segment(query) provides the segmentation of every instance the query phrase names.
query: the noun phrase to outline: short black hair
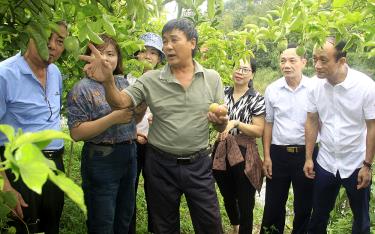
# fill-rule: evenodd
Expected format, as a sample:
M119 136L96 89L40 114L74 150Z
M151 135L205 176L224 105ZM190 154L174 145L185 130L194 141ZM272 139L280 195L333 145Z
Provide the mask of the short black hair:
M290 43L287 45L287 49L296 48L299 46L295 43Z
M343 50L346 44L346 41L340 40L342 41L339 41L336 45L335 43L336 55L335 53L336 62L341 58L346 57L347 53L347 52Z
M189 41L195 38L196 44L195 48L192 51L192 56L194 57L196 53L197 49L198 41L198 33L193 22L190 20L186 18L182 18L178 19L174 19L167 22L164 26L162 30L162 35L175 29L177 29L183 32L186 36L186 37Z
M336 40L335 36L330 36L326 38L326 42L330 43L330 44L334 45L336 51L335 54L335 58L337 63L340 58L346 57L347 53L344 49L347 43L346 41L342 40L341 40L338 42L336 42Z
M257 64L255 58L251 57L250 59L250 63L251 69L253 74L256 73Z
M253 75L253 77L254 79L254 74L255 76L257 66L255 58L251 57L250 60L250 64ZM255 90L253 84L253 79L252 79L251 79L248 84L248 87L252 90L250 91L255 92Z

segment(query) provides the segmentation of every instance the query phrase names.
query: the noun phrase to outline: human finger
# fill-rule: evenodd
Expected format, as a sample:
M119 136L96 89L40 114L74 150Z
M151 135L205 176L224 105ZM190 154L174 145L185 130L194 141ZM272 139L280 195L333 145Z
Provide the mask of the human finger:
M314 172L313 168L308 168L308 178L313 179L315 178L315 170Z
M264 173L267 178L271 179L271 177L268 171L268 169L265 165L263 168Z
M89 43L88 46L90 48L91 52L94 56L96 58L101 58L102 56L99 50L91 43Z
M23 212L22 207L26 207L28 206L26 202L23 199L21 195L17 192L16 196L17 198L17 204L15 208L15 211L18 216L23 219L24 215L23 217Z
M140 136L146 139L147 139L147 136L144 134L139 132L138 131L137 136Z
M364 179L362 175L360 174L358 174L357 181L357 189L359 189L363 188L364 184Z
M223 141L227 138L228 133L229 132L225 131L221 133L220 136L220 140Z
M267 165L267 173L268 173L270 180L272 177L272 165Z
M83 61L89 62L90 63L94 61L95 59L95 57L86 55L79 55L79 59Z

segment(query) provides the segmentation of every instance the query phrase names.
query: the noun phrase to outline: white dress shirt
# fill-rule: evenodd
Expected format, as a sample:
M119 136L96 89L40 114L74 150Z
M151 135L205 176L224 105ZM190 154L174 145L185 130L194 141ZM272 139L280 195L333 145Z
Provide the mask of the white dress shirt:
M269 85L266 89L265 93L266 115L266 121L273 124L272 133L272 144L281 145L305 145L305 132L304 127L307 114L307 101L308 89L312 89L315 83L312 79L302 75L302 78L298 87L294 90L289 87L284 77L280 78Z
M356 169L361 167L365 158L366 140L366 128L365 119L375 119L375 82L369 77L362 73L349 68L347 76L343 82L333 86L325 79L318 79L315 88L309 92L308 105L308 112L314 113L318 112L321 123L320 140L321 143L317 161L321 167L335 175L339 172L341 178L348 178Z

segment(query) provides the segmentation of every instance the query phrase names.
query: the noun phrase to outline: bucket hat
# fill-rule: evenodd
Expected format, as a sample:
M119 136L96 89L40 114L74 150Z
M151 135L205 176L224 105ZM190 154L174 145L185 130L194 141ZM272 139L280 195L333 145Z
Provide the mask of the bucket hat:
M163 46L162 38L160 36L156 34L151 32L147 32L147 33L141 35L140 38L140 39L144 41L144 45L152 47L156 49L160 52L161 59L163 59L165 55L164 54L162 50Z

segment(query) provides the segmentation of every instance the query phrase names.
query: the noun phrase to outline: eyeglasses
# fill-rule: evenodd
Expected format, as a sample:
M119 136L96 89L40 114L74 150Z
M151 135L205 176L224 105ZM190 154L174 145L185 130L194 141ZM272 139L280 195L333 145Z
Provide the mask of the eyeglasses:
M247 67L237 67L236 70L237 71L243 74L247 74L253 71L249 68Z
M52 109L52 108L48 99L46 95L45 97L45 101L47 102L50 113L49 118L47 119L48 123L51 119L53 114Z

